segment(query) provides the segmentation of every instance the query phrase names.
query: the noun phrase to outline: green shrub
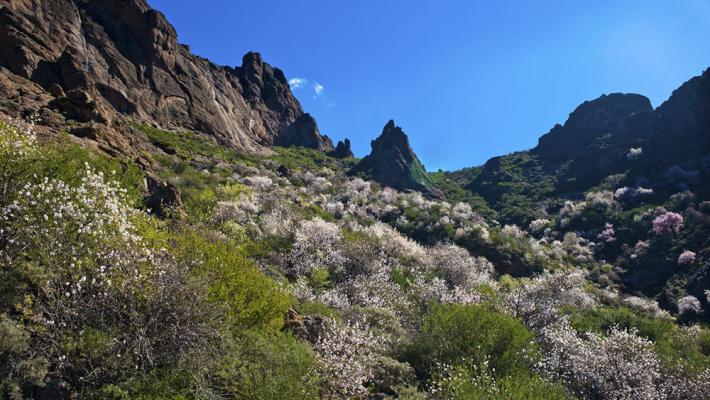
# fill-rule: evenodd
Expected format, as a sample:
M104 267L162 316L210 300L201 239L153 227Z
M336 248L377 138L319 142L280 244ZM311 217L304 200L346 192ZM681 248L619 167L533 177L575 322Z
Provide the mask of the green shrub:
M442 363L452 365L465 358L477 365L487 360L496 373L501 376L527 371L536 349L532 346L533 335L520 321L495 311L489 305L436 305L424 319L421 331L415 338L406 356L420 378L428 379L437 365Z
M433 394L432 398L438 400L525 400L529 399L544 400L554 400L571 399L562 386L547 381L535 374L519 374L496 378L487 364L477 365L464 362L453 366L443 366L436 372L431 386Z
M222 364L215 378L227 397L246 400L265 400L318 399L319 385L315 370L315 358L309 346L288 335L271 336L251 332L243 335L230 346L229 350L222 358Z
M207 282L208 299L214 304L222 308L224 328L238 335L245 330L258 330L266 332L278 332L282 325L284 316L293 302L291 297L272 280L267 277L244 255L242 250L233 244L210 240L194 232L184 232L171 239L176 255L180 259L197 261L195 272L196 277Z
M655 342L666 339L675 327L672 321L653 318L636 314L627 308L619 307L621 308L601 308L589 310L582 310L575 312L572 316L571 321L572 327L580 333L584 333L590 331L597 333L605 333L615 326L624 329L636 329L639 336L641 336Z

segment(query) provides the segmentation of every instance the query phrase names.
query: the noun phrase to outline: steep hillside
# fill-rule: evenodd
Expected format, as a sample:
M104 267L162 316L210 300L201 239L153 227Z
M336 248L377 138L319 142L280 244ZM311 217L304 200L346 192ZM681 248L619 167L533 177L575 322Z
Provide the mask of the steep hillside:
M106 399L157 398L268 400L317 399L405 399L414 400L623 398L624 393L643 393L637 398L705 400L710 394L707 375L710 370L710 329L696 324L706 318L706 302L684 294L668 312L652 299L628 292L616 281L616 270L596 258L597 244L571 231L560 238L536 225L530 231L486 221L464 202L451 203L410 190L402 192L348 175L357 160L333 157L315 149L276 147L269 157L249 154L215 144L204 136L137 126L162 146L148 156L161 180L180 191L182 202L165 206L159 218L140 202L145 177L138 164L80 147L65 137L38 144L31 127L0 122L0 224L0 397L42 399ZM677 256L662 245L692 232L694 222L681 227L675 217L659 225L659 236L637 250L639 260L659 252ZM694 270L702 255L684 253L680 258L683 269ZM651 227L653 214L629 225ZM605 234L625 241L625 229Z
M571 113L564 125L557 125L540 138L538 145L533 149L491 159L481 167L435 175L435 179L449 197L463 200L483 211L492 208L495 212L486 214L502 222L528 228L537 235L552 241L561 239L572 233L595 245L595 258L607 261L614 267L611 281L624 287L626 291L640 293L658 299L665 308L676 309L679 299L689 293L702 299L710 281L709 227L708 206L710 199L710 70L684 84L665 102L654 110L646 97L630 94L612 94L584 103ZM671 234L663 234L658 226L666 218L676 219L677 225ZM678 264L685 251L693 254L693 263Z
M610 94L583 104L541 138L536 148L494 158L484 165L451 172L427 173L402 129L389 121L365 158L354 158L347 138L335 147L293 97L283 73L265 63L256 52L245 55L241 67L220 67L191 54L162 15L142 0L0 0L0 399L401 400L542 399L707 400L710 393L710 70L686 83L656 110L639 94Z

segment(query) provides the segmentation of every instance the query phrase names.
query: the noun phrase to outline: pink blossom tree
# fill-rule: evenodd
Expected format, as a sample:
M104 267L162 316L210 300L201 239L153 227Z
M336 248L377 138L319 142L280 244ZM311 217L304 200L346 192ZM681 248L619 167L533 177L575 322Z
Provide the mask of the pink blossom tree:
M695 261L696 257L696 253L693 252L688 250L685 250L678 258L677 262L679 266L687 266L692 265Z
M663 236L675 234L679 233L683 226L683 218L680 214L673 212L667 212L654 219L653 224L653 229L656 235Z

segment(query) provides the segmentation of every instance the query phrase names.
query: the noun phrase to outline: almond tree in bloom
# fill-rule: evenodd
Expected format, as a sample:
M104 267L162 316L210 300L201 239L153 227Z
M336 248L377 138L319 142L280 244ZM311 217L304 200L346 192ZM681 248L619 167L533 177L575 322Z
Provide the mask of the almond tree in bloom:
M490 276L493 272L493 265L482 257L476 258L471 256L467 250L458 246L450 244L441 244L434 247L429 250L430 265L434 273L441 277L452 288L458 287L468 289L473 289L482 284L489 284L493 285L493 281Z
M36 138L32 124L10 124L0 120L0 160L2 160L0 167L0 204L5 204L8 196L25 183L20 181L22 176L37 155Z
M696 253L693 252L688 250L686 250L682 253L681 253L677 261L677 262L679 266L687 266L692 265L695 261L696 257Z
M678 313L681 315L696 314L702 311L701 305L699 300L695 296L689 295L679 299L677 304L678 308Z
M373 376L373 367L377 361L377 353L382 347L380 339L358 325L344 325L332 320L326 326L319 339L314 346L321 377L323 382L325 398L330 399L364 399L369 392L365 385Z
M656 235L661 236L665 236L679 233L683 226L683 218L680 214L673 212L667 212L654 219L653 224L653 229Z
M581 308L587 308L594 305L594 300L584 289L585 276L583 272L579 271L572 273L559 272L552 274L543 274L513 288L506 293L505 304L507 311L516 318L520 318L528 327L536 331L559 321L561 317L559 310L565 306L575 306Z
M339 227L333 223L324 221L318 217L312 220L303 222L296 232L292 251L289 257L292 272L297 275L304 275L309 273L312 269L317 267L324 268L331 270L336 270L341 267L343 259L339 249L339 244L342 238Z
M654 351L652 342L639 336L634 332L613 327L605 337L590 333L580 336L565 321L542 329L542 340L545 351L545 357L538 367L549 378L563 383L576 395L583 399L613 399L636 400L662 399L667 397L662 394L661 383L662 377L660 361Z
M32 257L34 267L42 277L31 304L27 304L25 311L38 334L32 338L27 356L39 363L38 354L48 359L47 374L76 374L85 383L110 380L118 373L140 373L145 370L174 363L196 348L205 349L214 335L204 323L206 304L189 283L187 265L177 263L162 250L154 251L146 247L137 233L133 221L140 216L132 209L123 189L87 165L80 183L75 185L48 178L26 183L17 193L13 201L0 207L0 268L11 270ZM97 366L74 359L64 352L66 338L96 329L114 332L110 349L121 362L112 368ZM19 366L28 360L14 360Z
M607 223L604 230L598 235L598 239L602 240L603 242L610 243L615 241L616 240L614 227L612 224Z

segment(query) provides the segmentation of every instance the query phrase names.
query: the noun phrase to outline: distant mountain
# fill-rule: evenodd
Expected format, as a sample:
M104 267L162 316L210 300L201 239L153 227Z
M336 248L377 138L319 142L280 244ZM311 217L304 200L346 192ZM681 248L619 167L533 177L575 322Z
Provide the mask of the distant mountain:
M408 138L401 128L395 125L394 121L390 120L385 126L380 136L371 143L372 150L370 154L364 158L352 169L351 173L363 175L384 185L403 190L415 190L434 197L441 197L442 193L432 183L423 166L410 146Z
M608 176L619 175L620 183L630 186L644 185L653 189L659 194L671 194L677 191L678 182L669 180L669 176L687 171L698 171L698 178L708 177L710 165L710 69L692 79L677 89L667 101L654 110L646 97L636 94L609 94L583 103L572 112L564 125L557 125L539 139L538 145L533 149L490 159L481 167L450 173L449 177L458 181L465 175L463 186L472 193L481 196L496 210L503 221L525 225L535 218L538 209L559 206L558 198L574 197L602 183ZM687 184L707 191L707 180L691 179Z
M282 71L264 62L258 53L247 53L239 67L221 67L191 53L187 46L179 44L176 31L161 13L149 7L145 0L71 0L41 1L1 0L0 5L0 90L3 94L0 111L11 116L39 114L41 124L59 128L67 120L89 125L93 130L114 133L103 139L95 133L96 139L117 150L123 151L131 132L119 122L128 119L152 124L165 128L198 131L212 136L223 145L250 152L258 152L271 145L297 145L330 151L334 148L328 138L320 135L314 119L306 114L292 93Z

